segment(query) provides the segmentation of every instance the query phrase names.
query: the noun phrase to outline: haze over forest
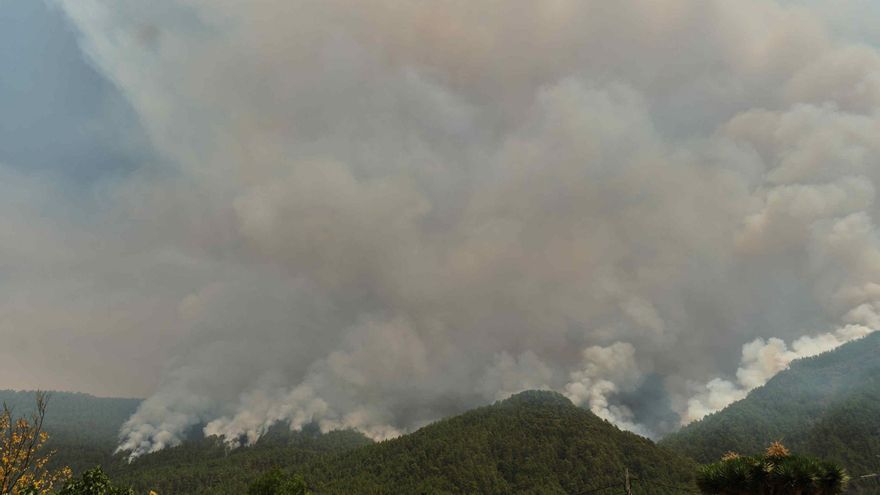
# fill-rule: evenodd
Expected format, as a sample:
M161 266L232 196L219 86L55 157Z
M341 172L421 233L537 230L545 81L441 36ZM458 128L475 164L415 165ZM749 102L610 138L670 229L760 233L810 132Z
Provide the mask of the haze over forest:
M359 431L373 440L391 439L442 418L531 389L548 389L624 429L656 439L744 397L797 359L829 350L880 329L880 202L880 6L871 0L596 0L411 2L336 0L163 0L6 0L0 11L0 389L57 389L145 399L121 429L120 449L135 457L179 444L191 430L225 437L231 446L253 443L277 423Z

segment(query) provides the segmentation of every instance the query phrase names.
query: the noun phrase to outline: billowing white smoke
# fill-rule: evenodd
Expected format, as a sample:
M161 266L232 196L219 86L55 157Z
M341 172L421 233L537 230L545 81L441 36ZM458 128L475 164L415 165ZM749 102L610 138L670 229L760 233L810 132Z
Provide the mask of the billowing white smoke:
M863 337L873 332L873 329L862 325L847 325L833 332L812 336L803 336L793 342L790 350L784 341L778 338L757 339L743 346L741 364L736 373L736 383L719 378L713 379L706 383L703 391L689 400L686 413L682 417L682 424L687 424L719 410L738 400L745 398L750 391L765 384L768 380L787 367L793 360L813 356L831 350L849 341Z
M147 239L172 267L159 281L186 295L167 308L180 348L156 390L124 427L122 448L138 455L178 443L196 425L235 444L254 441L274 422L360 430L382 439L525 388L551 388L623 427L660 434L669 427L652 414L662 406L689 420L717 408L771 377L796 357L819 352L874 329L880 299L876 188L880 175L880 52L870 45L838 37L840 21L828 25L822 11L765 0L562 0L549 2L239 1L217 0L72 0L60 2L82 32L84 49L130 99L156 148L171 165L119 181L105 198L122 219L136 219L137 239ZM728 350L747 343L736 381L720 380L738 366Z
M633 389L637 385L641 376L635 357L635 349L631 344L619 342L607 347L592 346L583 351L583 369L571 372L570 377L571 381L565 387L565 394L574 404L586 406L598 416L614 423L623 428L647 435L651 434L643 426L635 423L632 411L624 405L617 405L609 403L613 395L622 388Z

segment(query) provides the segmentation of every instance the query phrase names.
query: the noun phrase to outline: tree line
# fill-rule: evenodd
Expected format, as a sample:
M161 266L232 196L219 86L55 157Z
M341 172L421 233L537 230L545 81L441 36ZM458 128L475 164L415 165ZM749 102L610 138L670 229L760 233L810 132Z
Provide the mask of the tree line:
M845 492L850 478L846 471L834 462L791 453L780 442L774 442L762 453L753 455L725 454L720 461L700 466L689 474L682 471L671 477L667 471L677 464L657 464L651 442L621 431L552 394L534 392L433 425L405 438L352 450L328 463L299 464L300 473L287 472L278 465L265 465L262 474L251 478L244 492L248 495L310 495L310 488L321 493L390 493L393 486L394 493L518 493L548 486L542 493L591 493L618 482L614 473L623 464L638 472L637 479L650 484L650 493L700 493L711 495L836 495ZM32 415L16 417L13 410L4 404L0 418L0 495L136 495L135 489L124 481L114 481L100 466L84 471L76 478L69 467L49 467L53 452L45 448L48 436L43 429L49 396L39 391ZM500 442L477 439L482 448L474 449L474 439L480 435L503 438ZM631 493L642 493L637 484L631 487L627 479L626 489ZM145 488L139 494L159 495L157 491ZM548 485L536 484L536 480L557 480ZM189 487L167 491L193 493ZM622 443L628 457L618 457Z

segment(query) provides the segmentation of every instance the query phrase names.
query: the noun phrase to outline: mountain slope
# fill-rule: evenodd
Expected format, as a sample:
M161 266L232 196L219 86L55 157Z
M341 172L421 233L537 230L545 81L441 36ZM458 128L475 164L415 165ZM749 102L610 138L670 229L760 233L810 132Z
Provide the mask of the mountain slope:
M131 483L145 493L152 488L163 494L177 494L196 493L204 487L213 487L200 493L217 493L218 488L228 493L242 494L249 483L263 471L277 465L298 466L317 456L342 451L372 443L360 433L352 431L332 432L324 435L312 430L292 434L287 428L273 428L253 447L230 451L218 440L201 438L196 434L182 446L161 451L129 465L122 455L113 455L118 443L118 430L140 404L141 399L102 398L83 393L49 392L49 400L44 427L50 437L47 447L55 452L50 467L69 466L77 474L99 465L121 483ZM31 391L0 390L0 402L9 405L17 416L28 416L33 412L35 393Z
M53 466L70 466L76 472L109 462L117 443L119 429L140 404L141 399L117 398L102 398L82 393L60 392L49 392L49 399L44 428L50 436L48 447L57 451L51 462ZM0 402L8 404L17 416L29 416L34 408L34 391L24 391L0 390Z
M661 445L702 462L716 461L726 451L749 453L761 451L770 441L780 439L793 450L838 461L855 475L880 471L880 331L821 355L796 361L786 370L778 374L764 386L754 390L744 399L683 429L661 441Z
M303 473L318 493L468 493L495 494L518 493L575 493L621 483L626 468L638 477L670 485L687 485L691 481L693 466L690 462L658 447L649 440L620 430L555 393L532 391L518 394L504 401L435 423L403 437L354 450L305 466ZM650 493L671 493L658 486L652 486Z
M273 429L253 446L230 450L216 437L195 439L186 442L182 445L145 456L128 465L121 456L114 458L105 468L115 480L123 484L135 486L138 493L147 493L150 489L162 494L232 494L239 495L246 492L248 485L262 473L274 467L297 468L316 458L342 452L373 443L367 437L353 430L335 431L324 434L312 429L306 429L301 432L290 432L287 427L278 427Z
M393 440L362 446L368 441L354 432L335 432L323 435L313 432L294 433L287 439L264 438L253 447L226 452L216 439L207 439L146 456L127 466L117 466L116 477L142 490L152 488L161 493L188 494L242 494L247 482L274 465L302 475L317 494L350 494L469 493L492 494L525 493L568 494L622 483L625 468L635 476L669 485L690 486L694 463L654 445L650 440L620 430L552 392L524 392L504 401L443 420ZM637 486L635 493L676 493L654 484L649 491Z

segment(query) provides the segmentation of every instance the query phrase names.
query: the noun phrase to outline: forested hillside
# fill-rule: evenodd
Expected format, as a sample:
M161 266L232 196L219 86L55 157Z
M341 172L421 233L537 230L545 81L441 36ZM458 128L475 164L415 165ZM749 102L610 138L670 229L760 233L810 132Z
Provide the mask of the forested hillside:
M764 386L754 390L744 399L687 427L663 440L660 444L701 462L717 461L724 452L754 453L762 451L770 440L783 440L792 450L840 462L854 475L880 472L880 333L875 333L861 340L849 343L831 352L794 362L789 369L778 374Z
M521 393L501 402L432 424L410 435L348 452L307 466L303 473L319 493L469 493L496 494L519 493L571 494L621 483L625 469L640 478L670 485L685 486L691 482L694 468L691 462L659 447L649 440L621 430L555 393L532 391ZM651 485L647 491L637 486L636 493L678 493L658 485Z
M57 451L50 465L69 466L77 473L95 466L112 462L111 455L117 444L119 429L135 410L140 403L141 399L117 398L104 398L82 393L60 392L50 392L47 413L44 425L45 431L51 435L47 447ZM33 391L0 390L0 402L6 403L18 415L28 416L33 409L35 395Z
M285 427L276 427L254 445L230 450L216 437L191 440L178 447L170 448L143 457L130 464L124 463L121 457L116 457L106 470L120 483L133 485L141 493L151 489L163 494L242 494L246 492L248 485L262 473L274 467L281 467L288 470L300 468L313 459L371 444L370 440L358 432L350 430L324 433L308 428L301 432L291 432Z
M693 487L694 462L716 461L724 452L759 453L773 440L783 440L793 451L837 461L856 476L880 470L880 333L821 355L798 361L740 402L687 427L657 444L619 429L555 393L532 391L432 424L400 438L375 444L356 431L340 431L323 434L310 427L301 432L291 432L283 425L276 426L254 446L230 450L217 438L194 438L183 445L143 457L128 465L120 455L112 456L119 428L140 403L135 399L103 399L84 394L55 392L51 396L46 424L58 464L68 464L78 472L100 463L116 480L142 491L153 489L163 494L241 494L258 475L274 467L303 475L310 488L317 494L382 493L576 493L619 484L627 468L636 480L635 493L680 493L675 487ZM24 415L33 407L33 392L0 391L0 399ZM854 493L880 493L875 482L855 482Z
M140 402L134 399L103 399L84 394L52 392L45 429L52 435L52 448L57 449L56 464L70 465L77 473L99 464L118 482L132 485L140 492L152 489L164 494L241 494L257 476L274 466L302 474L316 493L572 493L621 483L626 468L636 477L672 486L691 485L694 465L688 460L657 447L651 441L620 430L553 392L524 392L509 399L438 422L397 439L375 444L356 431L339 431L322 434L311 427L296 433L279 424L252 447L229 450L218 438L194 438L181 446L145 456L128 465L121 455L112 455L119 428ZM27 413L33 406L33 393L4 391L0 396L19 413ZM674 493L660 485L636 486L636 493Z
M569 494L622 483L625 468L637 477L670 486L691 486L694 463L656 446L649 440L620 430L553 392L524 392L501 402L434 423L413 433L390 441L363 446L368 441L355 432L337 432L325 435L310 433L270 436L251 448L226 451L218 441L209 439L146 456L116 473L119 478L142 489L151 488L163 493L240 494L251 479L274 464L303 475L312 489L319 494L396 493L471 493L492 494L525 493ZM636 493L678 493L674 489L655 484L636 487Z

